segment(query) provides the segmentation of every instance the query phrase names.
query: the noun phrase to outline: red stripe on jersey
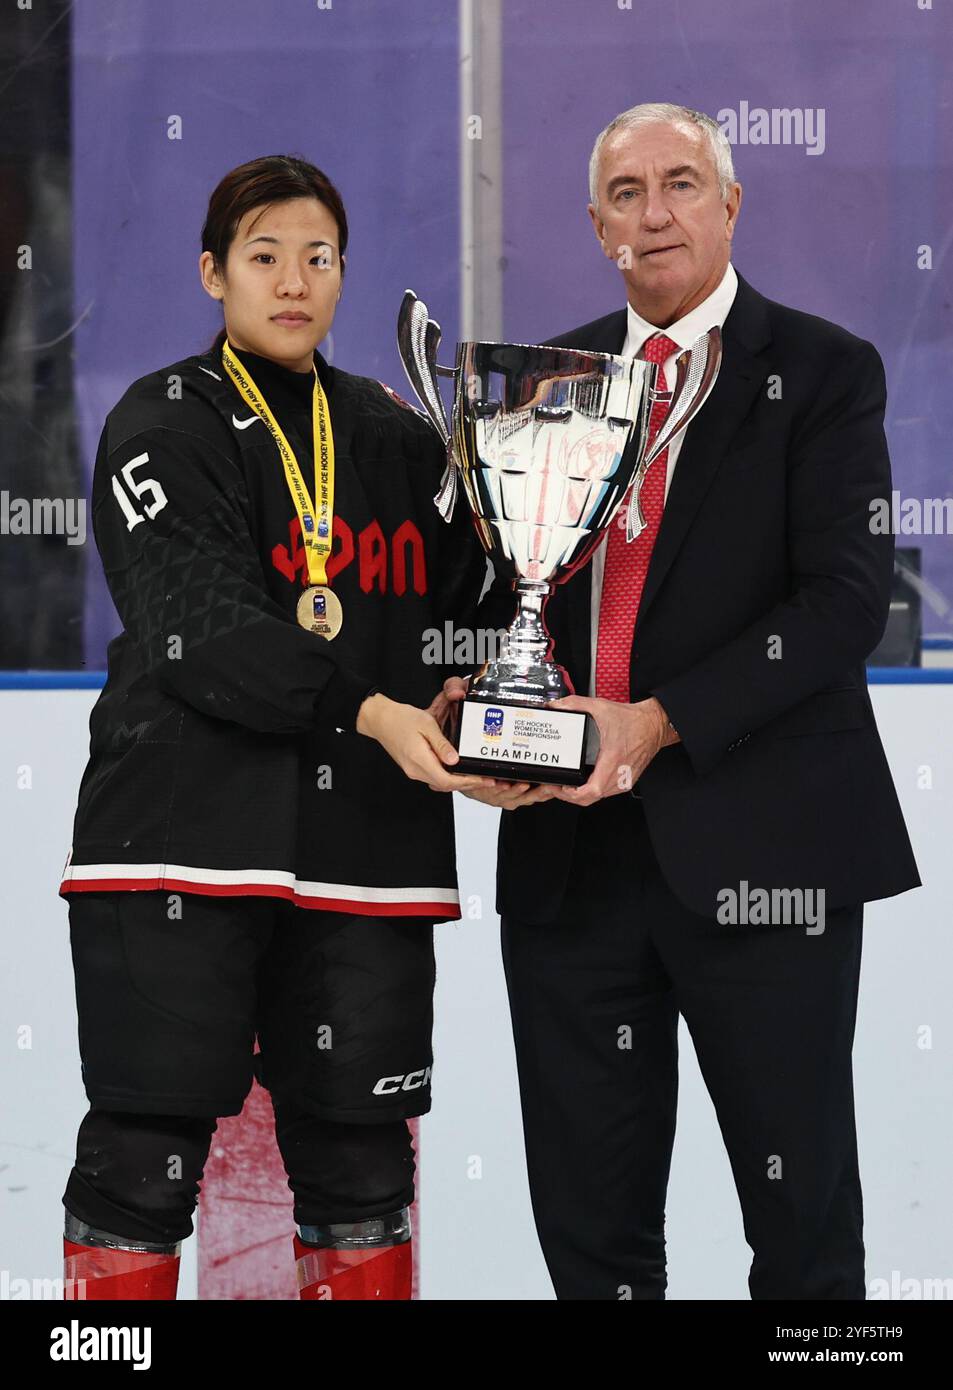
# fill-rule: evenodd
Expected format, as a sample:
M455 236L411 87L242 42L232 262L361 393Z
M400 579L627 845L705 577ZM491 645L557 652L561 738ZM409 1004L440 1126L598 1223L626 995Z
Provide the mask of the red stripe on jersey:
M417 901L399 902L368 902L363 900L300 895L291 888L278 885L252 884L204 884L167 877L163 879L124 879L110 878L79 880L63 880L58 891L61 896L76 892L99 891L147 891L160 889L214 896L270 896L293 902L297 907L372 916L421 916L433 919L452 920L461 918L459 907L442 902Z

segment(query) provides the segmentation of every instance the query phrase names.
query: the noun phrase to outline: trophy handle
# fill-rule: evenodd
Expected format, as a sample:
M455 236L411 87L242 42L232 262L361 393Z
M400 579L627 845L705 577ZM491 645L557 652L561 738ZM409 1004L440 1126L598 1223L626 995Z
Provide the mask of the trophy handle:
M676 363L676 382L669 411L651 446L642 459L636 472L628 507L626 525L627 541L633 541L645 528L646 523L639 499L642 481L649 466L683 431L705 403L717 379L722 357L722 335L719 327L714 326L695 341L687 354L681 353Z
M453 460L449 426L437 379L438 375L456 378L456 369L441 366L435 361L442 333L439 324L429 317L427 306L408 288L403 297L398 316L397 330L398 348L408 380L447 450L447 462L434 502L444 520L449 522L455 502L457 487L457 472Z

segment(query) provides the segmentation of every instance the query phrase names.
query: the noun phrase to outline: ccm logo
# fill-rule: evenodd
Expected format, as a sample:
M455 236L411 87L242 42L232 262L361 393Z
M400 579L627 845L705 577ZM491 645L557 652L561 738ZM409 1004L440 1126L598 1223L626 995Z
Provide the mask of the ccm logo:
M394 1094L401 1090L408 1091L416 1089L429 1084L433 1067L429 1066L423 1069L411 1072L403 1076L399 1075L383 1077L376 1083L373 1089L373 1094L378 1095Z

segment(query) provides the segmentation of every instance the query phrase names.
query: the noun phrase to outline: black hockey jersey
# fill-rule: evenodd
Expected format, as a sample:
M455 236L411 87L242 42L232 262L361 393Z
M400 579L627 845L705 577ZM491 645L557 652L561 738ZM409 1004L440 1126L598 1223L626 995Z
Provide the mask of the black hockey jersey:
M90 718L90 757L80 786L73 841L59 891L160 889L217 894L271 894L318 910L459 918L451 797L407 778L378 744L354 729L359 706L371 689L425 709L455 666L424 661L435 629L472 628L487 566L466 507L458 507L448 525L432 503L446 458L428 422L379 382L332 368L317 351L314 358L328 399L335 451L333 546L326 575L343 606L343 631L331 642L297 625L297 599L310 582L297 517L275 441L235 387L217 354L195 355L135 381L106 419L96 460L92 493L93 529L109 589L125 629L109 644L107 680ZM288 438L313 498L311 375L236 349Z

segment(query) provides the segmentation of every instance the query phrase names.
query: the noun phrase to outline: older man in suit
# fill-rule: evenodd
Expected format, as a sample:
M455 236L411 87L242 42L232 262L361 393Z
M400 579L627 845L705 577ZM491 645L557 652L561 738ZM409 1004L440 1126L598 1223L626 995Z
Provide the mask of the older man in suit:
M663 1298L666 1285L664 1212L676 1114L678 1017L685 1017L726 1145L752 1253L749 1292L756 1299L864 1299L866 1291L851 1059L861 952L863 903L917 887L918 872L867 694L864 663L886 627L893 565L893 537L871 531L871 503L891 495L882 361L873 345L835 324L766 299L733 269L729 254L742 198L727 141L714 120L669 104L635 107L606 126L592 150L589 213L601 248L620 268L627 306L551 341L559 346L642 355L661 366L660 387L671 390L679 354L713 324L724 331L721 375L700 415L649 469L641 496L648 527L632 544L615 524L590 564L554 594L546 617L577 694L561 704L592 713L600 744L591 775L580 789L511 785L473 795L501 807L498 895L533 1207L543 1251L559 1298ZM497 628L512 617L513 597L497 582L484 600L481 622ZM668 407L663 399L652 414L656 430ZM451 701L464 693L455 679L445 692Z

